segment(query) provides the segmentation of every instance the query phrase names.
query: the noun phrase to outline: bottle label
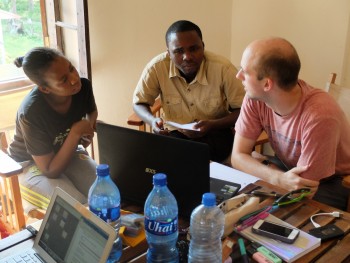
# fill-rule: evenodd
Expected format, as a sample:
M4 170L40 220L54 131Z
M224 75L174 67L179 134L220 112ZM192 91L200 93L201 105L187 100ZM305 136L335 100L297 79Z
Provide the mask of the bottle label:
M165 236L170 235L178 231L178 219L176 216L174 219L166 221L151 220L147 217L145 217L145 230L150 233L156 235L161 236Z
M115 221L119 219L120 215L120 206L111 208L94 208L90 206L89 207L90 211L92 212L105 221L105 222L110 223Z

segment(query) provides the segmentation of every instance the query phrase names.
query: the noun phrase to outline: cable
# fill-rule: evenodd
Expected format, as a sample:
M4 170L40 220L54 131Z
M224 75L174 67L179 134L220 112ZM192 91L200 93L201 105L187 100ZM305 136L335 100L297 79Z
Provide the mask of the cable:
M335 212L325 213L321 213L315 214L310 217L310 219L312 223L315 227L316 228L322 227L319 224L313 221L313 217L323 215L330 215L334 217L340 217L342 213L341 213L337 211L333 211Z

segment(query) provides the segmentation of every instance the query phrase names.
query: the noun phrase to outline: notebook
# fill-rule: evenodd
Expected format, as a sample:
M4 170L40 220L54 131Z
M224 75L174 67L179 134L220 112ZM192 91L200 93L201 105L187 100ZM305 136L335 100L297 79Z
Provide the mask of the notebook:
M35 238L33 247L26 251L21 251L17 254L4 258L0 262L18 262L12 260L24 257L28 259L32 258L38 260L33 262L45 262L49 263L58 262L74 263L81 262L87 263L106 262L116 236L115 230L108 224L89 211L88 209L61 189L56 188L38 233Z
M233 183L218 179L210 178L209 166L210 162L208 145L202 143L160 135L112 125L104 123L97 123L97 133L99 156L99 162L108 164L110 167L110 173L113 180L120 190L122 201L130 201L143 206L149 193L153 188L152 182L153 174L158 173L165 173L167 177L168 186L170 190L174 195L177 201L179 210L179 215L185 218L189 218L194 208L201 203L202 195L207 192L211 191L217 195L220 201L231 197L236 194L240 187L238 183Z
M293 262L314 249L320 246L322 240L313 236L300 229L300 232L297 238L293 244L289 244L263 236L253 233L251 227L246 228L240 232L242 236L250 240L262 245L274 253L281 258L286 262ZM293 226L282 220L270 214L265 220L273 222L279 224L293 227Z

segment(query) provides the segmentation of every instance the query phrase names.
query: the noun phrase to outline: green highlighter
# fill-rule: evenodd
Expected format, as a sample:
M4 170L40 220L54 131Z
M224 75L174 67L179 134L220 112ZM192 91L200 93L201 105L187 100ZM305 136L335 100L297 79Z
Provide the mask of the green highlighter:
M238 241L239 246L241 255L242 258L244 263L249 263L249 261L248 257L246 253L246 250L244 242L242 238L239 238Z
M272 252L265 247L261 245L254 242L252 242L252 246L258 251L264 255L264 256L270 260L275 263L282 263L282 262L281 258L280 258Z

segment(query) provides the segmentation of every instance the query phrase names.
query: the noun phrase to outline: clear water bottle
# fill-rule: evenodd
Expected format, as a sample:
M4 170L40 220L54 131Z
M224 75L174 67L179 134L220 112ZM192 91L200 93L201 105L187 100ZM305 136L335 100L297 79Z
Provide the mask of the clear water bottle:
M189 248L188 261L190 263L198 263L202 262L221 263L222 261L222 249L221 240L224 230L224 222L225 220L223 212L216 205L216 196L212 193L205 193L202 197L202 204L195 208L191 214L190 225L190 236L191 236Z
M167 179L165 174L158 173L153 176L153 188L146 200L144 208L146 237L149 248L147 252L147 262L157 262L168 263L179 262L179 258L178 251L176 247L176 244L178 236L178 209L177 202L174 196L167 187Z
M112 250L107 261L109 263L116 262L120 259L122 252L122 242L119 236L120 220L120 194L119 190L115 184L112 180L110 176L109 167L107 164L99 164L96 169L97 177L95 181L90 188L88 196L89 209L98 216L105 221L113 226L117 234L117 238L114 243Z

